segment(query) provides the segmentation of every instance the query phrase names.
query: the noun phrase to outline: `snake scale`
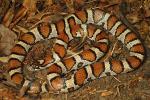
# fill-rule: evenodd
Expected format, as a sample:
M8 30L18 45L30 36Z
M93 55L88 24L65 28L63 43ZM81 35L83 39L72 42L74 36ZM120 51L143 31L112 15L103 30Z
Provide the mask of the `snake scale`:
M140 67L144 59L145 50L140 40L136 34L130 29L118 18L114 15L104 11L100 9L86 9L86 10L75 12L77 13L70 14L55 23L48 23L44 25L39 25L28 32L22 35L17 44L12 48L12 52L8 64L8 72L10 76L11 81L18 86L23 87L28 86L30 90L31 80L25 77L23 73L23 67L24 67L23 63L26 56L33 46L39 41L47 39L55 39L55 43L53 46L52 54L45 57L41 63L38 69L34 70L41 70L47 68L47 73L46 82L43 82L40 86L40 92L47 92L51 90L63 92L68 92L73 91L79 88L88 82L97 78L105 77L109 72L109 75L116 75L121 73L125 73L131 71ZM99 62L108 52L109 46L108 34L110 34L117 38L121 43L125 45L129 52L129 56L121 60L117 59L112 59L107 61ZM92 41L94 41L95 45L88 49L83 50L79 53L67 59L63 59L67 54L68 45L75 37L85 37ZM63 74L66 74L74 69L74 73L68 78L64 77ZM99 28L100 26L104 29ZM78 31L81 30L82 32Z

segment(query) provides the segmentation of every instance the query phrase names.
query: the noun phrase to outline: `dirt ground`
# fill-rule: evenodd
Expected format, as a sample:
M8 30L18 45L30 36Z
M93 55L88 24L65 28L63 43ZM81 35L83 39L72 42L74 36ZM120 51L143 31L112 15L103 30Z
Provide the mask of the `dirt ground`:
M0 0L0 23L1 21L0 30L1 30L0 35L0 94L0 100L150 100L150 41L150 0ZM99 79L93 81L85 85L80 89L70 93L62 94L46 93L38 95L27 95L23 97L18 96L19 91L5 84L6 79L5 74L6 69L5 65L8 60L8 55L10 54L10 50L14 45L19 37L20 36L37 25L41 22L49 21L50 22L54 22L58 20L69 13L73 13L78 10L86 9L87 8L100 8L116 15L127 25L135 32L140 36L143 43L145 47L146 52L145 56L145 60L142 66L138 69L132 72L115 76L109 76Z

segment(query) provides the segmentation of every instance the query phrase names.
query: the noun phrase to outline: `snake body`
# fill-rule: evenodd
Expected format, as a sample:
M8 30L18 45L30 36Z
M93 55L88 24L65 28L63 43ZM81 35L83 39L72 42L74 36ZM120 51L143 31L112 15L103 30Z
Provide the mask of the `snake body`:
M73 91L79 88L88 82L97 78L103 77L108 75L114 75L131 71L140 67L144 59L144 48L140 40L135 33L126 26L123 22L119 20L116 16L99 9L88 9L83 11L79 11L73 14L70 14L55 23L51 23L41 24L34 28L28 32L22 35L18 43L12 48L12 52L8 64L8 72L11 78L11 80L14 84L23 86L28 86L32 82L23 76L23 66L24 68L23 62L26 56L32 47L39 41L47 39L51 39L55 38L55 43L53 46L52 56L46 56L38 70L42 69L47 68L47 81L42 83L40 87L42 92L46 92L51 89L57 91L64 92L68 92ZM108 34L112 34L115 37L125 45L129 52L129 56L121 60L117 59L112 59L107 61L99 62L105 56L108 51L109 45ZM73 56L67 59L63 59L67 55L68 43L76 37L83 37L85 36L92 41L96 42L92 47L86 50L82 50L80 53ZM67 74L67 72L71 71L74 70L73 74L68 78L61 75L63 74ZM104 29L99 28L100 26ZM78 32L80 30L83 32ZM79 67L80 63L82 65Z

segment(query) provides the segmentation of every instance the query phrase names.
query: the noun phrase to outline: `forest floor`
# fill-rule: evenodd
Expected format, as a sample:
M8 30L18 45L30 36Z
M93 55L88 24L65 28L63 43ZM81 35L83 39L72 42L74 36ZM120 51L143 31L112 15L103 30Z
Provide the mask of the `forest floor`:
M150 0L0 0L0 23L1 21L0 30L1 30L0 35L0 94L0 100L150 100ZM15 44L14 40L17 40L21 34L34 27L40 23L45 21L54 22L62 18L67 14L76 12L78 10L86 9L88 8L99 8L112 13L118 17L139 35L145 47L146 53L145 61L140 68L132 72L115 76L110 76L95 80L85 85L80 89L70 93L62 94L45 93L38 96L33 95L33 96L26 95L25 97L19 97L18 95L19 91L3 83L6 79L4 72L7 68L6 69L4 65L8 62L7 56L10 54L10 50Z

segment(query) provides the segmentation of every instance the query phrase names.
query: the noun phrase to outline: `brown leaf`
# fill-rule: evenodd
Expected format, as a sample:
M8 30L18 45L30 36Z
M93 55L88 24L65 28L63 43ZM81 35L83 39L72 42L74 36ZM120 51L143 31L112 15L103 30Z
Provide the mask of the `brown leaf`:
M14 40L17 38L16 34L7 28L3 25L1 23L0 27L1 31L0 32L0 55L2 56L11 54L10 53L10 49L14 46L15 42Z
M104 92L103 93L102 91L101 96L105 97L106 96L112 95L114 93L111 91L106 91Z

